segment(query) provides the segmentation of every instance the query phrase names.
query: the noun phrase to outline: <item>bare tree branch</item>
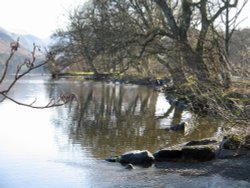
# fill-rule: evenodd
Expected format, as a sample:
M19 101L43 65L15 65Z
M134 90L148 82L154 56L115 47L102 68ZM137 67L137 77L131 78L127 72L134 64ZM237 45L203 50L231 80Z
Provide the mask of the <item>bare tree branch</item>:
M61 106L75 99L75 95L71 94L67 96L65 95L59 96L59 98L55 100L56 99L50 99L50 100L47 104L43 105L35 105L37 99L33 99L35 100L29 104L21 102L8 95L9 92L19 80L32 71L45 65L49 63L53 57L48 53L46 56L46 60L42 63L35 65L36 57L36 51L41 49L40 48L40 47L35 44L33 44L33 49L31 53L31 59L27 58L26 58L22 64L17 66L17 69L15 73L14 80L13 80L9 83L7 85L6 89L1 90L0 93L3 97L3 98L0 102L5 101L3 100L8 99L13 102L19 105L25 106L38 109L50 108L52 107ZM7 59L4 64L4 69L2 74L0 77L0 86L3 84L6 79L7 74L9 67L9 65L16 52L17 52L20 45L19 44L19 37L16 42L13 42L10 44L11 50L9 57ZM26 68L26 70L22 69Z

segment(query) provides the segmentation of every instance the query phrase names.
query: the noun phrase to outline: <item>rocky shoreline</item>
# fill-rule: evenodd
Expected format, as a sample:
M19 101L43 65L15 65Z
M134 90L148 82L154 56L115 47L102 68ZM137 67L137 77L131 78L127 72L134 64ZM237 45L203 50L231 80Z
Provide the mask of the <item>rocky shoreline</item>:
M220 141L213 138L194 141L171 147L162 149L157 151L153 154L146 150L136 150L127 152L119 156L112 156L107 158L106 161L113 162L118 162L125 166L128 169L132 169L136 166L149 167L154 164L157 168L166 168L171 171L172 170L179 166L188 166L191 164L192 168L188 170L190 170L196 166L204 165L209 164L213 164L218 166L219 164L232 163L237 160L240 165L239 160L250 162L250 135L234 134L229 134ZM242 167L250 170L250 165Z
M250 180L249 174L250 170L250 133L234 133L229 134L225 133L223 138L211 138L200 140L196 140L179 145L159 150L154 153L150 153L148 150L139 151L141 150L130 151L120 155L107 157L106 161L120 163L125 166L126 169L133 169L137 165L145 167L149 167L153 165L158 168L163 168L169 171L181 171L182 173L191 175L194 174L201 175L204 173L202 169L206 169L206 173L223 173L245 179ZM175 89L168 86L168 80L166 79L129 77L125 76L117 76L106 74L102 74L97 76L91 75L85 75L83 79L119 83L143 85L154 88L160 91L167 93L169 98L170 104L177 108L184 109L191 100L194 104L192 106L192 111L203 114L208 114L209 108L205 99L190 95L188 97L182 93L176 93ZM227 104L229 109L234 108L232 99L237 98L244 98L245 102L248 96L249 95L245 95L237 93L232 93L224 97L226 106ZM171 126L167 129L170 131L181 131L186 127L180 123L176 126ZM248 104L244 112L249 117L250 113ZM237 172L233 170L234 167L244 171ZM60 75L58 76L75 76L70 74Z
M250 174L249 176L250 168L250 158L241 156L242 157L237 157L225 159L218 159L205 162L194 163L190 162L189 163L185 162L155 162L154 165L156 168L165 170L164 171L164 172L172 174L178 174L182 176L188 176L192 177L203 176L212 176L217 175L228 178L232 179L237 180L247 181L250 182Z

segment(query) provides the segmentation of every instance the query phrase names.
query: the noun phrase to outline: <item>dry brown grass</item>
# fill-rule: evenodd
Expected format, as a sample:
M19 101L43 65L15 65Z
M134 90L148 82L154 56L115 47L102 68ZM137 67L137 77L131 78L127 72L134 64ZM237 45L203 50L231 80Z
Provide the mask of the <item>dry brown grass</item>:
M235 92L243 94L250 95L250 78L244 78L234 77L232 81L232 85L230 89L233 91L231 92Z

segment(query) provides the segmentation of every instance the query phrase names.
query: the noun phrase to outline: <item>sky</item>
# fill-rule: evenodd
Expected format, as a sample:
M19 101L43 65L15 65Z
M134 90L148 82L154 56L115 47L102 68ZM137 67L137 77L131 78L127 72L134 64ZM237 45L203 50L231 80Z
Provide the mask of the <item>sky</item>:
M67 16L68 12L78 5L83 3L88 0L1 0L0 5L0 27L1 27L11 32L22 33L27 33L32 34L41 38L46 38L50 36L57 28L64 27L67 20Z
M67 17L68 12L78 5L83 3L88 0L3 0L0 4L0 27L1 27L11 32L22 33L27 33L32 34L41 38L47 38L58 28L62 28L66 25ZM241 23L240 28L246 27L250 27L250 15L248 16L250 9L250 1L245 8L239 20L241 20L244 18L248 18Z

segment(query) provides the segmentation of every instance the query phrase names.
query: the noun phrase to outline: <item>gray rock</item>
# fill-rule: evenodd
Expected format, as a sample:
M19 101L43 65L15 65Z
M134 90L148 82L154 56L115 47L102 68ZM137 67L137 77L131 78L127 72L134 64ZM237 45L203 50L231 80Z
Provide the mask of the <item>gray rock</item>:
M246 135L244 141L244 145L243 145L245 148L250 150L250 135Z
M191 141L184 145L187 146L191 146L202 145L215 144L218 142L216 140L206 139L202 139L204 140L192 141Z
M183 160L188 161L209 161L215 159L216 155L216 153L217 147L213 145L201 145L199 146L185 146L182 148Z
M221 159L232 158L240 156L239 155L239 154L238 150L234 150L224 149L220 149L217 155L217 158Z
M156 161L177 161L181 159L182 157L182 153L181 149L163 149L161 150L160 150L154 153L153 156L154 156Z
M146 165L151 164L153 163L155 158L154 157L149 151L145 150L142 151L138 150L133 150L135 151L130 151L125 153L121 155L120 160L119 162L123 164L128 164L130 163L134 165L136 164L139 165Z
M131 164L127 164L125 168L126 169L130 170L134 169L134 166Z
M109 162L119 162L120 158L120 156L111 156L105 159L105 160Z
M209 161L215 159L216 155L216 153L218 150L218 142L214 140L210 139L203 139L205 140L192 141L187 143L187 144L175 146L176 147L166 148L158 151L153 154L155 158L156 161L177 161L175 162L182 161Z

